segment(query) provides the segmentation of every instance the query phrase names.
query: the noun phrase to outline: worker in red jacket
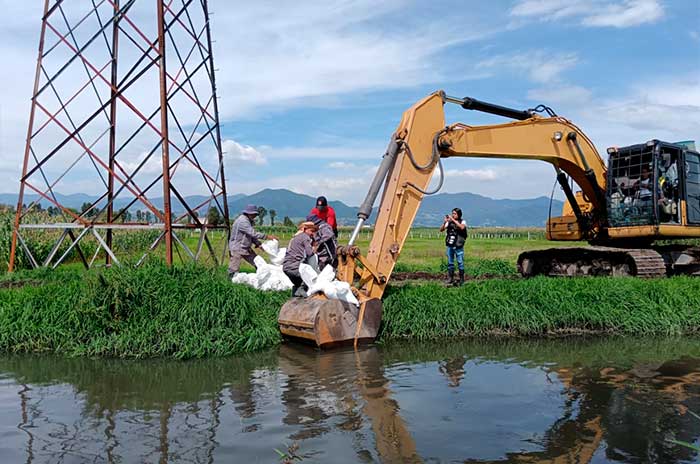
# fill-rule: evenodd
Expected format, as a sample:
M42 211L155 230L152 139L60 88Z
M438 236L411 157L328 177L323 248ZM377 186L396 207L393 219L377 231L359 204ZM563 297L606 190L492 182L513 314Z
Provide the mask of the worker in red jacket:
M338 234L336 215L334 209L330 206L328 204L326 197L322 196L319 196L316 201L316 206L310 211L310 215L315 215L329 224L337 238Z

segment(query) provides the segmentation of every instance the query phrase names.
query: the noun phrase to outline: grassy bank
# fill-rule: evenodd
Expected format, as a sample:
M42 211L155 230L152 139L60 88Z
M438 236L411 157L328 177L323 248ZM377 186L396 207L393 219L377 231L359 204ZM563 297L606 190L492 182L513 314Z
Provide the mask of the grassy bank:
M700 333L700 279L685 277L651 280L628 278L586 278L557 279L541 278L508 280L498 279L470 282L459 288L445 288L435 283L390 290L384 298L384 308L382 337L386 339L406 337L425 339L444 337L481 336L497 334L528 336L571 333L605 333L631 335L672 335Z
M137 269L125 268L87 272L80 269L63 268L56 271L35 271L4 275L0 281L0 352L52 352L74 355L122 357L148 357L169 356L183 358L227 355L269 347L280 342L276 321L277 312L287 298L287 293L262 293L247 287L231 285L223 271L194 266L170 268L154 263ZM649 281L605 278L539 279L497 279L469 282L461 288L445 288L435 284L409 285L389 289L384 302L382 341L403 338L436 339L448 337L499 335L539 336L555 333L579 333L600 332L631 335L659 335L700 333L700 279L680 278Z
M9 352L47 351L78 355L128 357L174 356L182 358L225 355L264 348L280 342L280 337L276 325L277 312L287 298L286 294L260 292L248 287L232 285L223 271L200 267L177 267L170 269L157 263L137 268L117 268L106 271L89 271L63 268L57 271L34 271L6 275L0 284L0 321L0 351Z

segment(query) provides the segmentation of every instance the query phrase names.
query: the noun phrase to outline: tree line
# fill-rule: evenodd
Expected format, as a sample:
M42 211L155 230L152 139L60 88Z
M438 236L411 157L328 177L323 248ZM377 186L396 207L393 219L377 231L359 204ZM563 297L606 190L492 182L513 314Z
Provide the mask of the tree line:
M268 209L263 206L258 206L258 211L257 224L260 226L264 225L265 218L269 217L271 226L275 226L275 222L277 217L277 211L274 209ZM207 214L207 224L212 225L218 225L223 224L224 220L218 209L219 208L211 207ZM283 219L282 224L287 227L294 227L295 225L293 221L287 215Z
M118 221L124 223L129 223L133 221L140 223L151 223L158 220L156 215L149 210L142 211L140 209L133 212L129 210L121 210L115 211L114 216L118 217ZM268 209L263 206L259 206L258 211L257 224L261 226L264 225L265 219L269 217L269 222L271 226L276 226L277 212L275 209ZM94 207L92 203L84 202L79 210L74 208L66 208L74 213L91 219L97 217L100 208ZM217 207L211 206L207 212L206 217L206 221L208 225L216 226L224 224L224 218ZM50 206L44 209L40 203L36 203L32 207L33 212L44 212L50 217L57 217L65 213L58 207ZM15 208L11 205L0 204L0 213L15 213ZM282 225L286 227L295 227L295 224L289 216L283 216ZM194 223L194 219L188 216L182 222ZM106 220L106 213L104 212L99 215L99 219ZM27 205L23 205L23 209L27 209Z

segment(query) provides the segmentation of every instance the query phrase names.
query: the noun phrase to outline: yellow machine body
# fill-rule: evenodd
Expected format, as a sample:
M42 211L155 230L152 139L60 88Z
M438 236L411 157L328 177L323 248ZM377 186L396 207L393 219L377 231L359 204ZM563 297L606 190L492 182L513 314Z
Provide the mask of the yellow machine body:
M309 340L322 347L350 341L371 341L377 334L381 317L381 299L435 170L439 168L442 177L442 158L462 157L541 160L553 165L559 183L567 198L561 216L549 218L546 229L546 239L554 241L585 241L612 247L608 254L604 247L580 248L580 254L573 248L536 251L520 258L519 263L527 261L527 271L549 275L634 275L654 277L674 272L700 273L700 253L674 250L671 256L662 251L642 248L625 250L633 244L642 244L654 239L700 237L700 205L693 206L699 217L693 225L689 220L686 200L680 203L679 223L611 227L607 213L610 202L610 192L607 188L608 168L589 138L573 123L548 109L548 117L539 116L534 110L518 111L469 98L457 99L439 91L416 103L404 113L395 132L365 201L360 208L358 223L348 245L338 248L337 278L350 284L360 303L359 308L316 296L305 299L291 299L281 310L278 322L283 335ZM478 110L517 119L509 123L471 127L461 123L445 125L444 103L458 103L466 109ZM378 181L383 187L369 248L364 252L354 245L354 237L370 214L378 193ZM581 189L575 194L572 189L573 182ZM697 158L700 167L700 154L687 152ZM595 261L581 264L580 259Z

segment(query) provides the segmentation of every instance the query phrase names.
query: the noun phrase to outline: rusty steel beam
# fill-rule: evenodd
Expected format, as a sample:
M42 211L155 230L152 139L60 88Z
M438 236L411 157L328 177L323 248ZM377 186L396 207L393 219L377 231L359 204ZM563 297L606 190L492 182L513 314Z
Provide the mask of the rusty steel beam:
M41 262L55 266L70 259L70 253L76 253L86 267L90 267L99 253L105 252L105 265L120 263L113 246L114 234L140 230L158 230L162 233L146 250L140 262L163 243L166 263L172 266L174 253L197 260L204 243L215 262L219 261L207 235L208 229L229 229L230 225L225 181L208 4L207 0L155 0L155 4L125 0L92 0L88 2L65 2L61 0L44 0L35 75L8 269L16 268L18 240L33 266L38 263L26 240L19 235L20 229L30 229L32 234L60 230L64 231ZM61 202L61 186L78 179L102 189L77 213ZM29 219L32 210L43 202L55 206L63 222L37 222ZM224 226L211 226L198 219L201 208L217 207L225 222ZM175 234L174 230L199 230L200 238L196 254ZM158 223L127 222L126 213L131 208L150 211ZM80 247L81 239L90 235L99 242L93 258L88 262ZM206 193L205 199L189 206L183 187L191 190L194 179L200 187L191 193ZM163 211L157 208L149 193L158 183L162 183ZM142 91L144 83L151 88L152 100L133 98L132 87ZM155 101L157 94L158 106L148 117L141 107L145 101ZM27 188L36 193L38 198L23 208ZM161 150L158 172L154 172L154 153ZM173 205L179 203L183 209L182 214L174 214ZM137 8L149 8L152 14L136 14ZM212 163L204 162L207 156L216 156L216 169ZM68 250L63 250L66 237L72 239ZM123 158L140 153L137 162ZM75 69L82 69L82 79L74 75ZM143 142L154 148L143 152ZM130 53L122 53L123 47L133 47ZM177 180L184 176L189 176L181 186ZM189 166L184 174L180 164ZM142 21L154 21L144 27ZM175 223L189 218L186 224ZM103 236L96 229L104 229Z

